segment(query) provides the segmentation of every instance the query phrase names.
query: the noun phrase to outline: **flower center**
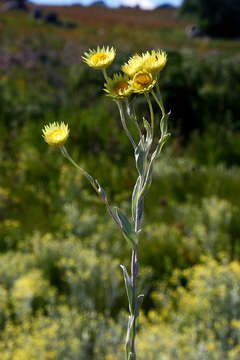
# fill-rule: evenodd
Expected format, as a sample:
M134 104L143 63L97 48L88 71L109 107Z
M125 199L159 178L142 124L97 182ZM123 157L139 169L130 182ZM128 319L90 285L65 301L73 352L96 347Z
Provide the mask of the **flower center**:
M106 53L102 53L100 52L95 54L91 57L91 61L96 65L99 61L105 60L107 58L107 54Z
M64 133L62 129L56 129L55 131L54 129L50 135L51 139L55 141L58 141L62 139L64 135Z
M126 90L127 89L129 85L127 81L121 81L117 82L114 86L114 91L116 94L123 93L125 89Z
M139 74L135 76L134 83L135 87L139 89L143 89L147 86L152 83L152 79L150 75L146 73L141 73L143 74Z

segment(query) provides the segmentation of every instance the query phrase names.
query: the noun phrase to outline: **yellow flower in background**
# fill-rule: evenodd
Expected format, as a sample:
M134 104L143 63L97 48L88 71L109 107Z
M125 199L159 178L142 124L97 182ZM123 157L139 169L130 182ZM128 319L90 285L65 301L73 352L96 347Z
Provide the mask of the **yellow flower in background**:
M83 54L86 55L82 57L83 61L87 63L89 66L100 70L105 68L110 65L113 61L115 57L116 53L114 48L112 47L113 48L106 47L108 48L103 47L101 48L98 46L96 50L92 50L90 49L88 53L86 52Z
M107 82L104 86L106 86L104 90L107 94L109 96L116 99L122 99L128 96L132 93L132 89L129 83L128 78L127 76L119 73L120 74L114 74L113 79L109 78Z
M143 64L143 69L152 73L154 73L158 72L162 70L166 64L167 60L167 55L164 51L158 50L159 51L152 50L151 53L149 52L142 54Z
M146 93L152 90L156 83L156 78L153 77L151 73L144 70L136 73L133 78L130 82L133 92L138 93Z
M128 76L131 77L135 75L135 74L143 69L143 59L141 55L136 54L128 60L128 62L124 64L121 68L124 73Z
M69 129L67 124L66 126L63 122L61 123L55 123L54 121L54 123L47 125L46 125L42 131L43 133L43 137L45 141L46 142L50 145L56 146L60 146L64 144L66 141L69 135Z

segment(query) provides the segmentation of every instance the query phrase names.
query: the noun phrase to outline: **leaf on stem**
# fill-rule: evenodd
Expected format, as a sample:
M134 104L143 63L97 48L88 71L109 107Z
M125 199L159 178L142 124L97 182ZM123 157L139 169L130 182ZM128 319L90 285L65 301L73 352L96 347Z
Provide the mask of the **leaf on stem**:
M132 245L134 246L136 245L135 240L136 242L136 235L133 229L132 225L126 216L116 207L115 209L117 218L119 221L123 235L128 242Z
M136 165L139 175L142 175L144 171L144 166L145 162L146 154L144 147L144 135L143 135L140 140L139 143L135 149L135 157Z
M171 112L168 113L163 115L161 119L160 124L161 135L162 137L167 134L168 124L168 120L170 116Z
M97 187L97 190L100 195L105 202L107 198L105 191L104 190L96 179L95 178L95 183Z
M137 303L135 316L136 318L136 322L138 322L139 313L141 308L144 297L144 294L139 294L137 297Z
M121 269L122 269L125 283L126 290L129 304L129 311L131 315L133 314L132 305L132 285L130 277L125 266L124 265L120 265Z
M158 157L164 145L167 141L171 135L172 134L168 133L164 135L164 137L163 135L159 141L158 149L157 154Z
M136 355L131 352L129 355L128 360L136 360Z
M132 216L134 223L136 219L136 211L138 198L140 193L141 185L141 176L139 176L134 187L132 195Z
M152 142L152 130L150 125L148 121L144 118L143 117L143 122L147 135L146 133L145 142L145 146L146 150L149 150L151 146Z

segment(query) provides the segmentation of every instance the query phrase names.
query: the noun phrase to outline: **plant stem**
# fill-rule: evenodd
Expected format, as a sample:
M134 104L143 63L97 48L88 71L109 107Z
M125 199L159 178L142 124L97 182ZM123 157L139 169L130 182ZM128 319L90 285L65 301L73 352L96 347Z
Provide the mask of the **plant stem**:
M103 196L103 190L100 186L98 182L94 180L92 176L86 171L77 164L72 158L69 154L65 146L61 146L61 151L64 157L72 163L88 180L92 186L93 188L104 203L106 207L109 214L112 218L116 224L120 229L122 232L122 227L119 222L117 218L114 214L112 209L109 204L105 193L105 191Z
M162 116L165 116L166 114L165 109L163 103L162 97L159 86L157 83L157 96L153 90L152 89L152 94L155 100L159 106L161 110L162 114Z
M151 121L152 138L153 140L154 132L154 115L151 101L148 93L145 93L145 96L149 106Z
M136 359L135 348L136 327L136 313L137 309L136 298L136 281L138 269L137 254L137 246L134 246L132 250L131 272L132 292L132 306L134 319L133 322L133 333L131 347L131 352L135 359Z
M129 117L135 125L138 131L139 138L141 139L142 135L142 133L138 123L134 108L133 109L134 114L132 116L132 113L131 108L127 97L125 100L125 101L127 113Z
M116 102L118 106L119 111L122 124L123 127L130 141L131 142L134 149L135 151L136 145L128 129L126 124L125 117L123 109L122 104L120 101L116 101Z
M105 67L103 70L102 68L103 75L105 79L106 82L108 82L108 78L107 73Z

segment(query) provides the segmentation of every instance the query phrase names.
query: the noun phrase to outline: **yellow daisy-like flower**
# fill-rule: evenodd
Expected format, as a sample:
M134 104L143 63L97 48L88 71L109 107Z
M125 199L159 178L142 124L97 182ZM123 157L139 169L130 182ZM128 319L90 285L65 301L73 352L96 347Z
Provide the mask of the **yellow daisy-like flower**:
M65 125L62 121L60 124L54 122L54 123L47 125L46 124L42 131L43 133L43 137L45 141L46 142L50 145L56 146L60 146L64 144L66 141L69 135L69 130L68 125Z
M140 71L135 74L132 80L130 80L130 84L133 90L133 92L138 93L146 93L152 90L156 83L156 79L151 73L144 70L142 71Z
M129 96L132 92L132 89L129 83L128 78L127 76L119 73L118 74L114 74L113 79L109 78L107 82L104 86L106 86L104 90L107 94L109 96L116 99L122 99Z
M94 68L98 70L101 70L109 66L113 61L115 57L116 53L114 48L112 46L111 50L108 46L107 48L103 47L101 48L98 46L96 50L92 50L90 49L88 53L86 52L83 54L86 55L82 57L83 61L86 62L89 66Z
M138 72L142 70L143 70L143 59L141 55L136 54L128 60L128 62L124 64L121 68L124 73L128 76L131 77L135 75Z
M158 72L163 69L163 68L166 64L167 60L167 55L164 51L158 50L159 51L152 50L151 53L149 52L142 54L143 64L143 69L149 72L154 73Z

